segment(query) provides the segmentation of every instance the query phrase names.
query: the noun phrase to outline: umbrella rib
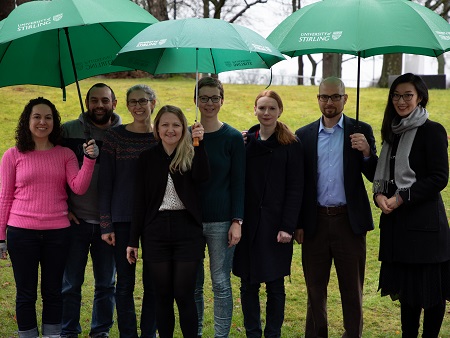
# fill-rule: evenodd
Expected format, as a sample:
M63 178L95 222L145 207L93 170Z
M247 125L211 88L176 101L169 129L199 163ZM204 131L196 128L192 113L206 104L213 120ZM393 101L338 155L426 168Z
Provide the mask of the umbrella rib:
M58 29L58 35L57 33L58 39L58 50L59 56L58 60L60 77L61 84L60 88L65 92L64 77L64 75L62 71L61 59L61 55L60 44L61 46L60 39L60 31L61 29ZM65 96L65 95L63 92L63 96ZM62 98L65 100L65 97ZM65 28L61 28L63 29Z
M3 54L0 59L0 63L2 62L5 55L11 45L11 43L14 41L9 41L7 44L7 46Z
M116 43L121 49L123 47L117 40L111 32L107 29L103 23L99 23L99 24L108 34Z
M212 51L212 48L209 48L209 50L213 66L214 70L214 74L218 74L215 62Z

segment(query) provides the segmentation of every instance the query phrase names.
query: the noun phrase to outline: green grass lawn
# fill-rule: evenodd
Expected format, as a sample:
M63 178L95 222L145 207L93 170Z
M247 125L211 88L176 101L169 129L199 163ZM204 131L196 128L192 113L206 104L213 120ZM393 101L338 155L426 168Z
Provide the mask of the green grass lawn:
M377 291L379 266L378 258L379 232L378 228L379 210L373 209L374 220L376 229L367 234L367 254L366 275L364 291L364 337L401 337L399 302L393 302L387 297L381 297ZM75 84L67 87L67 100L63 103L61 90L53 88L37 86L23 86L0 88L0 154L10 147L14 145L14 133L18 118L28 100L42 95L55 103L61 114L63 122L77 118L80 112ZM195 81L191 79L176 78L167 80L139 79L125 80L105 80L98 78L80 81L83 97L92 84L104 81L113 88L118 99L117 111L126 123L130 122L131 117L126 108L125 95L127 89L136 83L146 83L155 90L158 98L156 110L167 103L181 107L191 123L195 118L195 106L193 100ZM306 291L301 264L301 251L299 245L295 245L291 276L286 279L286 290L287 298L283 337L303 337L306 311ZM270 86L283 98L284 110L281 120L294 130L320 117L316 97L318 87L300 86ZM254 98L265 86L225 84L225 103L221 110L219 118L240 130L247 129L258 122L253 114ZM10 260L0 262L0 338L16 337L17 326L14 318L15 308L15 293L14 280ZM362 88L360 96L360 119L372 125L379 152L380 128L388 90L375 88ZM336 275L333 267L329 288L328 301L329 327L330 338L340 337L343 332L341 304ZM431 119L441 123L450 131L450 93L446 90L431 90L428 109ZM81 322L83 329L82 337L88 337L93 294L93 276L90 264L87 269L83 295ZM234 307L231 337L245 337L239 294L239 279L232 275ZM205 289L205 318L204 337L213 337L213 299L209 275L207 275ZM349 99L347 103L345 113L351 117L355 116L356 89L348 88ZM135 294L138 315L142 293L141 272L142 262L138 262L138 277ZM449 307L439 336L450 337L450 307ZM447 187L443 192L444 203L450 206L450 193ZM116 323L111 332L111 337L119 337ZM262 287L261 296L262 308L264 312L265 293ZM175 337L182 337L177 325ZM371 185L366 182L367 191L371 192Z

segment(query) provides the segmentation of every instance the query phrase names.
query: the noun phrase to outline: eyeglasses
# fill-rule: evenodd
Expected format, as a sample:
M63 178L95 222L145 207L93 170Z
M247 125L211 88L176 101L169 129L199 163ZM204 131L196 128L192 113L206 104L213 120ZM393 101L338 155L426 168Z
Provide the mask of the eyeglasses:
M210 100L214 103L218 103L221 99L223 97L219 96L199 96L199 98L200 102L205 103L206 103Z
M145 105L150 101L152 101L151 99L141 98L138 100L131 100L127 101L128 106L133 107L137 105L138 102L140 106L144 106Z
M320 101L324 102L328 102L329 98L330 99L334 102L340 101L343 96L345 96L345 93L344 95L338 94L329 95L321 94L320 94L316 96Z
M410 93L402 94L402 95L395 93L391 95L392 100L395 101L399 101L402 97L405 102L410 101L411 101L414 95L415 94Z

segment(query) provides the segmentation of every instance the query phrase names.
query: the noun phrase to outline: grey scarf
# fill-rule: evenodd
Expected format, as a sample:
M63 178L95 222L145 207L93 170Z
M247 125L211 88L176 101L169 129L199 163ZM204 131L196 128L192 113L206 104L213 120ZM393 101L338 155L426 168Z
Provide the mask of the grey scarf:
M395 118L392 123L392 131L396 134L401 134L396 154L394 174L395 183L399 191L406 190L416 181L415 172L410 168L409 161L409 154L418 128L425 123L428 118L428 112L420 106L417 106L408 117L399 119ZM373 183L373 193L387 193L388 183L390 172L390 161L392 145L384 141L382 147L380 154Z

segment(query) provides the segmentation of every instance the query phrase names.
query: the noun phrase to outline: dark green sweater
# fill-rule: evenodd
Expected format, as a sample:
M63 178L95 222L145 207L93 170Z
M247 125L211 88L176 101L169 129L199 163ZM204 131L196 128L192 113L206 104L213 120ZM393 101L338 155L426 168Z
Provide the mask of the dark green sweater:
M211 171L211 175L210 179L201 185L201 191L203 222L219 222L230 221L234 218L239 218L243 219L244 213L245 168L245 147L241 133L229 125L225 123L218 131L204 134L204 141L209 160Z

